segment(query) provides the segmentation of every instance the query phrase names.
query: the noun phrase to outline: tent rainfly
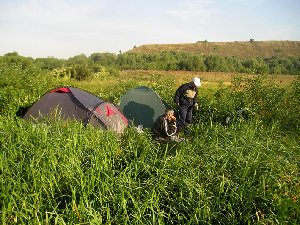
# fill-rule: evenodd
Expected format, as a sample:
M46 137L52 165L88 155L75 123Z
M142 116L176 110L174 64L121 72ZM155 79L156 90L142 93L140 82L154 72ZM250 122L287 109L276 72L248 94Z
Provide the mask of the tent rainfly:
M128 120L136 126L142 125L145 128L151 128L157 118L161 115L165 113L166 108L170 108L167 103L162 100L157 93L148 87L144 86L140 86L126 92L121 99L119 105L120 110L121 110Z
M121 134L128 125L128 122L126 118L118 108L114 104L105 101L92 94L78 88L70 87L61 87L52 90L43 95L26 113L23 118L27 120L37 120L43 117L50 117L58 113L62 119L74 119L82 122L85 124L90 124L95 127L114 131Z

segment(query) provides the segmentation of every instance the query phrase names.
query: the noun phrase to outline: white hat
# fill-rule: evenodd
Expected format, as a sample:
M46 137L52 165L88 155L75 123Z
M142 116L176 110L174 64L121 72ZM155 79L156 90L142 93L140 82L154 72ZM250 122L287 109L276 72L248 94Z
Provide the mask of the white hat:
M197 87L201 86L201 83L200 78L196 77L195 76L192 80Z

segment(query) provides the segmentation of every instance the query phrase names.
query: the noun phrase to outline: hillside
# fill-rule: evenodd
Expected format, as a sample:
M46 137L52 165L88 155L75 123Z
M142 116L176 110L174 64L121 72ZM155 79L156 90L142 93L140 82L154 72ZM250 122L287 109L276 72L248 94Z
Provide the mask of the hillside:
M234 56L242 58L250 58L257 57L268 58L274 56L300 56L300 41L254 41L242 42L238 41L232 42L216 42L201 41L194 43L170 44L152 44L135 47L128 52L145 53L155 53L175 51L180 52L188 52L196 54L207 55L230 56Z

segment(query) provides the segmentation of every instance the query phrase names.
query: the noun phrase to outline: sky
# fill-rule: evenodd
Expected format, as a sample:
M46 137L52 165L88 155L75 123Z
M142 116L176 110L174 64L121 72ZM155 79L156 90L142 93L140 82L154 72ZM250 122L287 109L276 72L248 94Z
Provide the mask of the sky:
M36 58L44 57L67 58L82 54L89 56L93 53L102 53L106 52L113 53L125 52L139 46L149 44L166 44L193 43L206 40L210 42L247 41L251 39L255 41L280 40L300 41L300 0L0 0L0 56L12 52L16 52L20 55Z

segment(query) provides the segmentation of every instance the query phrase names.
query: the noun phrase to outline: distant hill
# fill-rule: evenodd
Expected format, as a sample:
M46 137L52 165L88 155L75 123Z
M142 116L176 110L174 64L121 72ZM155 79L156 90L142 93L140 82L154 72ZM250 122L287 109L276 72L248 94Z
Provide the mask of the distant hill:
M143 53L155 53L175 51L176 52L187 52L196 54L200 54L205 56L209 55L228 56L234 56L242 58L252 58L256 57L269 58L273 56L295 56L300 57L300 41L257 41L251 40L247 42L236 41L234 42L215 42L201 41L194 43L170 44L152 44L135 47L128 52Z

